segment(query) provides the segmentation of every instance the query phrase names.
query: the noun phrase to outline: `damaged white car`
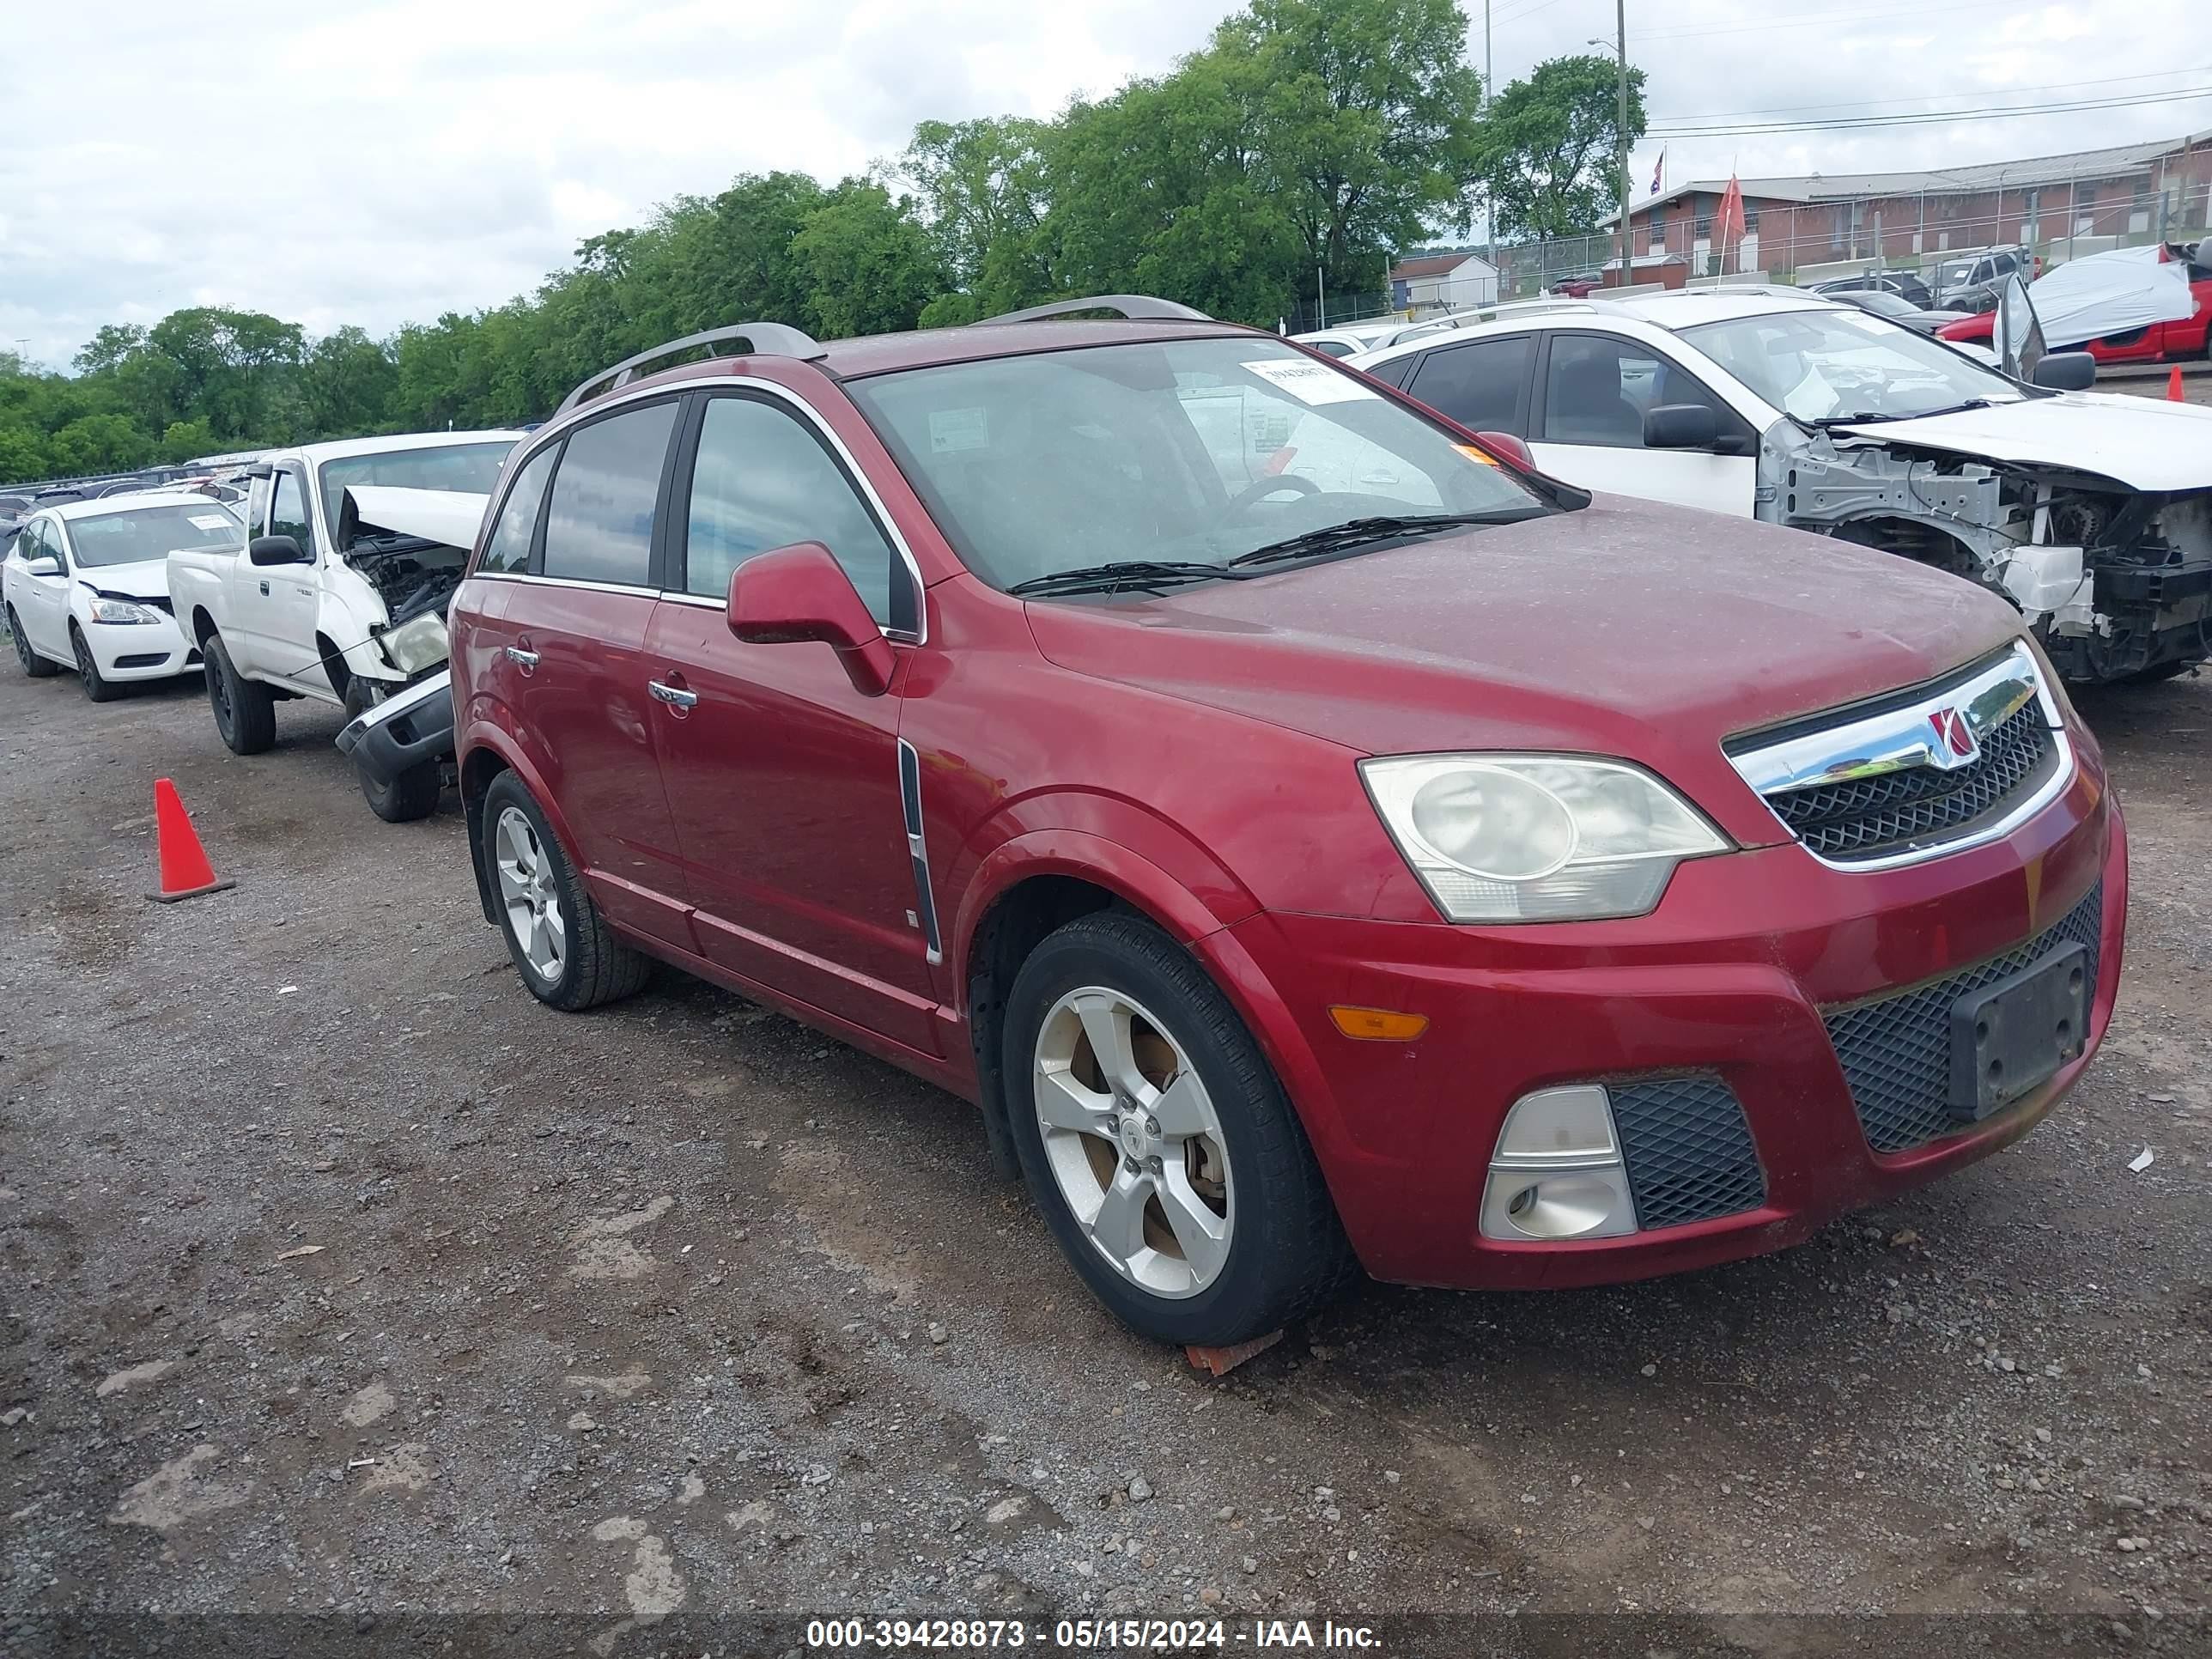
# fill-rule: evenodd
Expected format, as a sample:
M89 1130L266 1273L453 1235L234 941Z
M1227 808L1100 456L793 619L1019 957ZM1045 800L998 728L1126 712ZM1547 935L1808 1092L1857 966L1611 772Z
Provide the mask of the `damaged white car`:
M1583 487L1747 516L1881 549L1963 575L2004 595L2022 610L2060 672L2083 683L2165 678L2212 657L2212 409L2088 392L2095 365L2079 352L2043 356L2024 292L2008 295L2010 374L1880 316L1794 289L1734 288L1499 307L1487 322L1349 360L1467 427L1519 445L1540 470Z
M262 752L275 742L275 703L304 696L359 713L442 671L448 653L444 618L501 465L521 433L507 431L415 434L313 445L267 455L252 465L243 550L172 552L167 571L177 623L204 656L210 708L224 743L239 755ZM361 779L370 807L389 821L423 817L434 809L442 777L434 756L402 775Z

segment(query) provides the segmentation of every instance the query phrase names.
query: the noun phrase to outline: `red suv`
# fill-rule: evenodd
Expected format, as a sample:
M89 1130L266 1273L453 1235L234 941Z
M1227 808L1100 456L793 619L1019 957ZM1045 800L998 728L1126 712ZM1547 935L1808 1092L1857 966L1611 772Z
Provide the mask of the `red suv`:
M1116 295L948 330L823 343L768 323L682 340L587 381L510 459L451 617L456 750L483 907L539 1000L576 1011L636 990L654 957L776 1006L978 1103L994 1156L1019 1169L1077 1271L1132 1326L1176 1342L1233 1343L1306 1311L1352 1268L1426 1285L1530 1287L1613 1281L1745 1256L1802 1239L1825 1219L1958 1168L2027 1133L2081 1073L2114 1002L2126 900L2124 830L2095 745L2007 604L1950 575L1760 524L1583 494L1506 464L1391 389L1282 341L1161 301ZM648 368L732 343L738 354Z

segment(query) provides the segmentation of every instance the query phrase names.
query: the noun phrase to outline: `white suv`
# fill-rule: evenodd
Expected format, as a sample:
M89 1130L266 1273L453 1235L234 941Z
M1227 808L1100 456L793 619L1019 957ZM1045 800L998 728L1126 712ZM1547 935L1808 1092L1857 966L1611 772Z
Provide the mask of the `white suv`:
M2162 678L2212 657L2212 409L2083 392L2094 363L2080 352L2043 356L2028 383L1864 309L1791 289L1738 288L1504 305L1449 332L1361 354L1347 361L1469 428L1515 440L1541 471L1583 487L1767 520L1890 550L1967 577L2004 594L2025 612L2059 669L2074 680Z

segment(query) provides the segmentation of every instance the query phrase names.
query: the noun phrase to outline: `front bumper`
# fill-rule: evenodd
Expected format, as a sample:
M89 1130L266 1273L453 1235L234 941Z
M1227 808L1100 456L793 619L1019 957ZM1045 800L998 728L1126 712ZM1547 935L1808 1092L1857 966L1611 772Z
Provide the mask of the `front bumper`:
M452 758L454 751L454 726L449 672L442 669L362 713L343 727L336 740L338 749L351 757L362 775L380 787L388 787L402 775L424 764L435 764Z
M2004 840L1917 865L1869 873L1827 868L1792 844L1686 863L1655 914L1630 921L1503 929L1262 913L1194 945L1246 1013L1299 1109L1356 1250L1370 1273L1389 1280L1472 1287L1560 1286L1620 1281L1747 1256L1799 1242L1832 1218L1927 1182L2010 1144L2042 1119L2081 1074L2107 1026L2121 969L2128 883L2124 830L2091 744L2065 793ZM1478 1214L1496 1136L1512 1103L1536 1089L1594 1081L1675 1109L1689 1079L1706 1107L1723 1088L1740 1104L1759 1178L1738 1188L1749 1208L1598 1240L1510 1242L1481 1236ZM1897 992L1964 977L2068 927L2093 928L2099 960L2084 1052L2034 1092L1970 1127L1917 1121L1869 1081L1899 1055L1893 1027L1847 1012L1891 1009ZM1412 1042L1358 1041L1339 1033L1326 1012L1335 1004L1424 1014L1429 1028ZM1906 1066L1949 1065L1948 1039L1938 1053L1905 1042Z
M81 620L79 627L102 678L112 682L144 680L200 672L203 664L199 652L183 634L174 619L164 614L155 623L114 623Z

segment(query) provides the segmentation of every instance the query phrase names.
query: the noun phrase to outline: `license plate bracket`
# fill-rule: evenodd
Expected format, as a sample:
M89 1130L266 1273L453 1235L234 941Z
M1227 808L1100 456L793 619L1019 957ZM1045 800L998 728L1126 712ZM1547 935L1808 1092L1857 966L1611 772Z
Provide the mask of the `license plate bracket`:
M1975 1122L2033 1091L2083 1051L2091 992L2086 946L2077 943L2059 947L2006 978L1956 1000L1952 1007L1950 1111L1955 1121Z

